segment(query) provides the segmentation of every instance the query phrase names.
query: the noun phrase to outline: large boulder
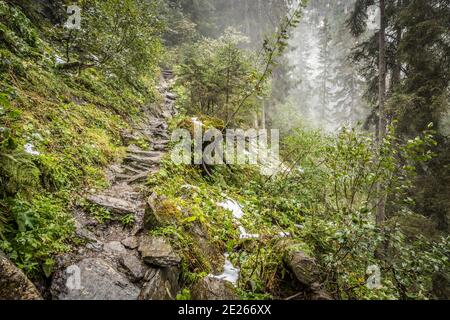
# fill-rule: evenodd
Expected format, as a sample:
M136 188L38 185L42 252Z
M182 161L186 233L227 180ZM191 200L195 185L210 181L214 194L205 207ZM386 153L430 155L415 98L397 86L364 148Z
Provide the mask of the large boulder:
M36 288L31 281L27 278L23 272L19 269L0 251L0 300L41 300L42 298L40 294Z
M55 273L51 288L51 292L54 299L63 300L137 300L140 292L139 288L133 284L124 276L115 269L108 261L98 258L86 258L62 271Z
M170 267L168 268L153 268L148 270L144 278L145 282L143 287L139 296L139 300L175 300L177 294L180 289L178 281L179 277L179 269L176 267Z
M191 289L191 298L194 300L239 300L235 290L234 286L230 282L207 276L196 283Z
M152 266L165 267L177 266L181 263L181 258L175 253L172 247L164 238L160 237L156 237L142 236L139 245L138 249L144 262Z

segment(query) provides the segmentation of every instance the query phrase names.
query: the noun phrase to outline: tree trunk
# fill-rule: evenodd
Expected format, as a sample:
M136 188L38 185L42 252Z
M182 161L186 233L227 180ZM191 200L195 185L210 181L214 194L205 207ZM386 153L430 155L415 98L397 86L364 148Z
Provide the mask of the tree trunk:
M402 39L402 31L401 26L397 23L395 27L396 35L396 51L397 49L395 61L392 73L391 84L391 88L389 90L394 91L400 82L401 76L401 62L399 57L398 54L399 47ZM403 4L403 0L398 0L397 3L397 9L399 13L402 8Z
M266 129L266 109L267 101L265 101L262 103L262 107L261 124L261 129Z
M380 20L379 43L379 115L378 138L379 150L381 153L381 146L386 133L387 121L385 109L386 87L386 54L385 31L386 27L385 22L385 0L380 0ZM386 203L385 186L381 181L377 186L379 198L376 213L376 222L379 227L385 222L385 211Z

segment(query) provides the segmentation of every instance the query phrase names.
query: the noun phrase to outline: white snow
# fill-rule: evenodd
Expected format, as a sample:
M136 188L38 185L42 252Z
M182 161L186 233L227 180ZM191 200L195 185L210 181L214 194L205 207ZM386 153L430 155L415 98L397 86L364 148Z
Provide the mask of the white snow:
M240 235L240 239L256 239L260 237L260 235L258 234L251 234L247 233L246 229L242 226L239 226Z
M218 275L209 274L208 277L209 277L230 282L234 285L236 285L239 278L240 270L239 268L234 267L230 260L229 261L229 256L228 254L224 254L225 260L224 266L223 268L224 270L222 274Z
M197 119L199 118L194 117L190 119L192 120L192 122L197 125L202 126L203 126L203 123L202 122Z
M236 201L229 199L228 199L223 202L217 204L221 207L232 212L234 218L238 220L242 218L244 214L241 207Z
M30 143L28 143L24 145L24 151L29 154L36 156L41 154L38 151L34 150L34 145Z
M65 62L60 56L56 55L55 58L55 62L57 65L61 65L65 63Z
M290 233L282 231L280 232L279 233L277 237L279 238L283 238L290 237Z
M243 217L244 213L240 204L234 200L228 198L224 201L216 204L223 208L232 212L234 220L238 223L238 227L240 234L238 239L256 239L260 238L260 234L252 234L248 233L244 226L240 223L240 219ZM230 282L235 285L236 285L239 278L240 270L232 265L229 259L229 253L224 254L225 259L224 270L222 274L218 275L209 274L208 277L226 281ZM290 233L282 231L276 236L280 238L290 237Z

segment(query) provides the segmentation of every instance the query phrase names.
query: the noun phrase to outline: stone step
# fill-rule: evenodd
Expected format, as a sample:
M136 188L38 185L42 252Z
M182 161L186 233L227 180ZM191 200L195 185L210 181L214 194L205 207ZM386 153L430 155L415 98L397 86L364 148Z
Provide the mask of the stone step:
M153 168L153 170L149 170L132 175L123 175L125 174L118 175L115 177L117 181L125 182L131 184L141 182L145 182L145 181L150 174L158 171L158 169L157 168Z
M126 181L131 184L133 183L144 182L146 181L148 176L153 172L151 171L147 171L149 172L144 172L140 174L135 175L129 179Z
M123 169L122 172L118 173L119 174L123 174L128 172L134 174L138 174L146 170L139 170L130 166L124 165L122 165L121 168Z
M115 176L115 181L128 183L128 180L132 178L135 175L131 174L119 174Z
M177 98L176 94L169 92L166 93L166 98L173 101L177 99Z
M128 166L137 170L141 172L147 171L155 167L155 164L140 164L135 162L132 162L128 163Z
M140 293L140 288L129 280L124 274L120 272L115 265L106 259L98 258L85 258L75 264L82 277L81 280L82 290L79 288L68 288L67 284L70 280L71 275L74 271L68 268L55 273L53 277L52 284L50 290L51 294L59 300L137 300Z
M142 165L142 164L146 165L150 164L151 165L160 163L162 155L160 156L155 157L151 157L141 156L133 154L128 154L124 160L125 163L129 163L134 162Z
M167 139L171 139L170 138L169 134L165 131L155 131L157 132L153 132L153 136L155 137L159 137Z
M127 151L128 151L129 154L135 155L152 158L153 157L161 157L162 155L162 153L161 152L153 151L146 151L139 148L135 146L130 146Z
M166 151L167 149L167 145L165 144L161 144L157 145L153 145L153 149L156 151Z
M121 214L133 214L137 212L138 208L133 202L126 200L106 195L91 195L86 198L89 202L94 204L105 208L113 212Z

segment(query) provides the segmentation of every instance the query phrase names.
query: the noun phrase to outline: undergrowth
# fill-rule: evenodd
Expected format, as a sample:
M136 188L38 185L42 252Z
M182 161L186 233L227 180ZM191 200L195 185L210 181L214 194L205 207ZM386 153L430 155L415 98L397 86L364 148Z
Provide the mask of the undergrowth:
M45 41L52 29L37 29L17 7L0 0L0 132L0 248L21 268L30 276L50 275L54 254L69 250L70 238L74 228L70 212L75 202L85 190L100 190L108 186L104 168L122 157L125 151L120 136L120 131L129 128L132 122L138 121L142 106L151 104L156 98L155 79L150 75L135 86L117 80L101 70L93 68L74 72L64 71L59 68L60 53L56 44ZM130 217L124 217L124 224L132 223ZM103 213L98 219L108 219L107 214Z

